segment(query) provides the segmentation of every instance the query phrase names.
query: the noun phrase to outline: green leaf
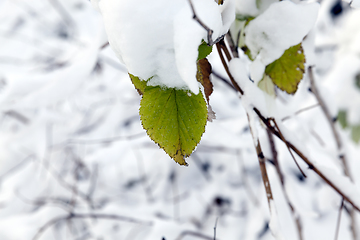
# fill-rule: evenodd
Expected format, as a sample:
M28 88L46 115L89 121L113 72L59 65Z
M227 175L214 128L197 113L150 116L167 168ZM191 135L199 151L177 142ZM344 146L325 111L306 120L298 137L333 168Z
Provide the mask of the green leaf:
M272 80L274 84L282 90L290 94L294 94L297 90L297 86L303 77L304 70L305 56L303 52L303 49L300 42L300 44L293 46L286 50L282 56L266 67L265 72Z
M360 73L358 73L355 77L355 84L358 89L360 89Z
M347 116L346 111L342 110L341 109L338 113L337 119L342 127L343 128L347 128L348 126L347 120Z
M212 46L208 46L206 42L203 39L202 42L198 48L198 58L197 60L203 59L207 57L212 51Z
M265 92L271 96L274 97L276 96L275 92L275 88L274 84L271 79L270 77L265 74L264 75L263 79L259 82L258 83L258 87Z
M355 143L359 143L360 141L360 124L356 125L349 124L347 120L347 112L344 110L340 110L338 113L338 114L337 118L340 124L344 129L349 128L351 132L351 138Z
M358 126L353 126L351 130L351 135L352 139L355 143L359 143L360 139L360 125L356 125Z
M204 132L207 118L207 107L201 91L197 96L188 91L179 90L172 88L165 89L158 87L147 86L145 89L141 102L140 115L143 127L152 140L165 150L168 155L181 165L187 165L185 158L191 154L200 140Z
M139 78L129 73L129 75L133 84L137 90L140 95L144 95L143 94L147 85L147 81L143 80L142 80ZM152 78L148 79L149 80Z

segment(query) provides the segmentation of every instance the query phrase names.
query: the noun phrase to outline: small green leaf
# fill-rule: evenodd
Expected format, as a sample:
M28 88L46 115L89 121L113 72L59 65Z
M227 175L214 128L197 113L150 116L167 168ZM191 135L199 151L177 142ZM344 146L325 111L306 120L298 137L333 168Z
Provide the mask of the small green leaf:
M345 129L347 128L350 129L351 134L351 138L355 143L359 143L360 141L360 124L356 125L349 124L347 120L347 112L344 110L340 110L338 113L338 114L337 118L341 126Z
M212 51L212 46L208 46L206 42L203 39L202 42L198 48L198 58L197 60L203 59L207 57Z
M143 94L147 85L147 81L143 80L142 80L139 78L129 73L129 75L133 84L137 90L140 95L144 95Z
M304 70L305 56L303 52L303 49L300 42L300 44L293 46L286 50L282 56L278 59L273 62L266 67L265 72L272 80L274 84L282 90L290 94L294 94L297 90L297 86L303 77Z
M158 87L147 86L145 90L141 101L140 114L143 127L152 140L165 150L168 155L181 165L187 165L185 158L191 154L200 140L205 128L207 117L207 107L201 91L197 96L188 91L179 90L172 88L165 89Z
M347 128L348 126L347 120L347 116L346 111L342 110L341 109L338 113L337 119L342 127L343 128Z
M274 84L271 79L268 75L264 74L264 75L263 79L259 82L258 83L258 87L265 92L271 96L274 97L276 96L275 92L275 88Z
M360 90L360 73L358 73L355 77L355 83L356 87Z
M352 139L355 143L359 143L360 139L360 125L356 125L358 126L353 126L351 130L351 135Z

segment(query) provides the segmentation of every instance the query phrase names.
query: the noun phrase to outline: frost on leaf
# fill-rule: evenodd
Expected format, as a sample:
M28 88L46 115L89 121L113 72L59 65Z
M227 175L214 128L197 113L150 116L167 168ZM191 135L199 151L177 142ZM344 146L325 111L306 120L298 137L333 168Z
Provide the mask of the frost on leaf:
M191 154L200 140L205 130L207 115L207 110L206 103L201 92L197 96L189 91L179 90L172 88L164 89L160 87L155 87L149 86L145 88L140 108L140 116L143 127L151 139L156 143L172 158L181 165L187 165L185 158Z
M282 90L290 94L294 94L297 90L297 86L303 77L304 71L305 56L303 52L303 49L300 42L300 44L293 46L286 50L282 56L267 66L265 70L265 74L269 76L272 80L275 85Z

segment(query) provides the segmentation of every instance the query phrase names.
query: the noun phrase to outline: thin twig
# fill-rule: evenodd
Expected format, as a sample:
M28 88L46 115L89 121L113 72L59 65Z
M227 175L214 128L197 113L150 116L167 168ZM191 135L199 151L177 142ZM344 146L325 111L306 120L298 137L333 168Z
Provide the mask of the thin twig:
M343 193L341 189L340 189L331 182L314 164L296 147L290 142L287 139L286 142L291 149L301 158L303 159L303 160L308 166L311 169L321 178L331 187L337 192L348 202L357 210L360 211L360 208L347 196ZM270 124L270 120L265 118L256 107L254 110L260 118L265 125L266 125L269 130L281 140L282 140L278 131Z
M229 62L231 60L231 56L229 60L229 57L230 55L227 49L225 44L223 43L221 44L219 43L224 41L220 41L220 42L216 44L219 55L223 65L231 81L231 82L236 90L238 92L242 95L244 94L243 90L240 87L236 82L231 73L230 72L230 71L223 55L222 51L224 51L227 57Z
M337 130L335 123L325 102L322 98L320 93L319 92L315 83L312 67L311 65L308 69L309 74L309 78L311 86L311 90L314 95L319 103L324 114L330 126L333 135L336 142L338 153L338 157L341 162L342 162L345 175L353 182L353 179L350 172L346 155L343 151L343 144L340 135ZM358 239L357 235L355 214L354 213L354 209L351 209L350 212L351 225L351 229L353 237L354 240Z
M148 178L145 170L144 163L143 159L141 155L137 150L133 149L134 154L137 160L137 162L138 170L140 178L143 178L142 184L143 186L147 201L150 202L152 202L153 201L152 192L150 185L148 182Z
M297 148L295 146L285 139L285 141L288 145L309 167L311 169L320 177L331 187L336 191L357 210L360 211L360 207L356 206L354 202L342 192L342 190L335 186L320 170L316 168L312 162ZM218 52L221 59L223 65L230 79L236 90L237 91L242 95L245 93L243 91L240 87L236 82L233 77L229 70L221 51L223 50L224 52L228 51L225 45L221 45L217 43ZM258 116L271 132L277 136L278 138L282 140L282 139L279 133L270 123L269 119L265 118L261 113L255 106L253 109Z
M242 157L240 156L240 152L239 150L237 155L239 160L240 174L243 182L245 186L245 190L246 190L248 194L247 194L254 204L255 206L259 206L259 202L251 188L249 182L247 180L246 172L244 166Z
M186 236L188 235L196 237L207 240L213 240L213 238L208 236L201 233L196 232L192 231L184 231L175 239L177 240L181 240Z
M212 74L223 82L228 86L234 90L235 90L236 93L236 91L235 87L226 79L222 76L213 70L212 69Z
M271 207L270 206L273 199L273 196L270 183L267 172L265 160L265 157L262 150L259 140L255 138L254 131L254 129L252 129L252 125L250 123L250 117L248 113L247 115L249 123L250 130L254 141L254 144L258 158L260 168L262 176L263 182L265 189L270 211L271 211Z
M195 20L207 31L208 45L211 46L217 43L223 39L224 37L225 36L221 36L214 41L213 41L212 37L213 33L213 30L208 27L205 23L200 20L197 16L193 5L192 0L188 0L189 3L192 11L193 13L193 19Z
M93 219L108 219L112 220L123 221L132 223L145 225L150 226L152 226L153 222L143 221L130 217L112 214L91 214L93 213L85 214L74 214L72 213L67 215L58 217L51 220L41 227L33 238L33 240L35 240L40 239L41 235L50 227L61 221L66 221L72 219L84 219L88 218Z
M312 109L319 106L319 104L314 104L314 105L303 108L295 112L294 115L297 115L301 113ZM291 118L291 116L285 116L287 117L283 117L281 120L281 121L285 121Z
M305 178L307 177L303 171L302 170L295 158L288 144L287 143L287 142L282 134L280 129L277 124L276 121L275 122L273 118L272 121L274 124L280 136L282 141L284 142L296 165L301 173Z
M279 161L278 160L276 147L273 134L271 133L269 129L267 129L267 133L271 149L274 164L277 171L278 175L281 185L285 198L288 204L291 211L292 216L295 222L297 228L299 239L299 240L303 240L302 227L302 225L300 217L296 210L291 202L285 187L285 179L280 167Z
M341 215L344 205L344 198L342 198L341 204L339 210L338 216L336 229L335 234L335 238L333 239L337 240L338 238L340 226L341 219Z
M227 34L226 33L226 38L230 48L232 52L234 58L239 58L239 56L237 46L234 42L231 34L229 30Z
M216 240L216 227L217 229L218 216L215 221L214 230L214 236L213 240Z
M137 134L126 136L120 136L111 138L97 139L92 139L88 140L84 139L69 139L67 143L72 144L106 144L111 143L116 141L127 140L131 140L139 138L146 136L145 133L146 132L142 132Z

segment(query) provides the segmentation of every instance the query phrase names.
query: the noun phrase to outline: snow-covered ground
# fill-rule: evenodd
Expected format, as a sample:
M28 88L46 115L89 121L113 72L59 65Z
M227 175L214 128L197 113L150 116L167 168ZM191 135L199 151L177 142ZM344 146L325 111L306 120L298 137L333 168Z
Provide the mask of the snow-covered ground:
M213 77L214 91L209 101L218 119L207 123L206 130L198 147L188 160L189 167L179 166L151 141L142 128L138 114L140 97L130 81L126 67L120 63L116 55L108 45L102 15L86 0L0 0L0 240L70 240L74 239L178 240L213 239L216 225L216 239L229 240L275 239L269 228L270 214L257 158L243 105L236 92L217 78ZM336 1L323 1L321 5L316 25L303 43L308 65L315 65L315 77L334 117L339 107L349 110L349 122L359 123L360 93L350 82L360 70L360 43L359 10L345 10L335 18L328 14ZM308 178L302 176L284 144L276 139L278 157L284 177L286 193L301 221L303 240L334 239L342 198L326 184L296 156L298 163ZM342 167L337 156L336 144L327 121L319 105L296 114L298 110L313 106L317 103L312 93L308 91L310 84L307 74L294 97L279 92L278 102L284 106L278 116L287 117L282 123L292 135L287 137L299 142L317 165L342 175ZM267 166L277 214L277 230L286 240L298 239L298 229L292 215L274 165L268 160ZM354 196L360 189L360 148L350 140L349 132L340 130L354 183ZM345 203L342 213L338 240L353 239L350 227L349 204ZM257 131L265 155L269 160L273 158L267 134L263 126L256 122ZM215 72L227 78L215 48L209 58ZM360 240L360 213L355 214L358 238ZM360 1L353 1L353 7L360 7ZM339 183L340 187L348 185Z

